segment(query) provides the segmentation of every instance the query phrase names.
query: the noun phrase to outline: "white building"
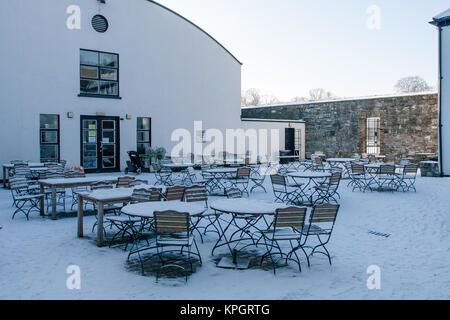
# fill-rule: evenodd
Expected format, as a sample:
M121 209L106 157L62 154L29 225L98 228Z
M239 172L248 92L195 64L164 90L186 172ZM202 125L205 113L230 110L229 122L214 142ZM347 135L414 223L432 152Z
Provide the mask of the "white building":
M142 0L34 0L2 1L0 13L1 48L0 53L0 92L1 120L0 133L2 148L0 164L15 159L35 161L44 160L67 160L69 165L83 165L87 172L122 171L128 156L127 151L136 149L141 152L150 146L162 146L169 150L175 144L171 140L171 133L178 128L193 130L193 120L203 120L203 128L240 128L241 63L218 42L203 30L185 18L154 1Z
M439 160L441 175L450 176L450 9L449 9L434 17L431 23L437 26L439 34Z

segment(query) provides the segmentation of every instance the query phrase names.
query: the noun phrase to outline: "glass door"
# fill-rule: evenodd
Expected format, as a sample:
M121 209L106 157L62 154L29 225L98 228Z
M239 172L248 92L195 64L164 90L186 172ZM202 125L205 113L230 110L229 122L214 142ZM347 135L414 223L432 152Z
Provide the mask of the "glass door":
M119 117L81 116L81 164L84 168L86 172L99 172L118 171L120 170L119 161L119 143L118 139L119 135Z

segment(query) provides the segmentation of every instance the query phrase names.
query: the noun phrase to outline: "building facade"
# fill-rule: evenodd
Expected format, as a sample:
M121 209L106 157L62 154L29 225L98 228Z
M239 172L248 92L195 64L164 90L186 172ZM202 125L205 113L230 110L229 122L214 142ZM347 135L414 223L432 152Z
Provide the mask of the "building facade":
M89 172L117 171L124 169L128 150L136 150L144 156L150 146L162 146L169 150L176 143L171 140L172 132L179 127L193 131L193 121L203 120L203 128L240 128L241 63L209 34L185 18L154 1L142 0L77 0L43 0L37 1L15 0L2 2L0 13L0 32L2 36L2 49L0 53L0 100L2 124L0 131L2 144L1 163L16 159L34 161L66 160L69 165L81 165Z
M423 93L392 96L361 98L294 104L252 107L242 107L242 118L263 119L302 119L305 123L305 147L306 157L317 151L322 151L329 157L350 157L357 153L372 153L386 155L389 160L397 160L409 153L437 153L437 132L438 110L436 93Z

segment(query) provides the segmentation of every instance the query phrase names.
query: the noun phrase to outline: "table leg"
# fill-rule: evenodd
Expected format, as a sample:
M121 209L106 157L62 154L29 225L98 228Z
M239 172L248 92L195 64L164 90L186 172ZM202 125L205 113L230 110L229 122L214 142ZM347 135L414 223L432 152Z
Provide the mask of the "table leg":
M43 216L45 215L44 210L45 206L44 202L45 200L45 192L44 185L42 184L40 184L40 194L43 194L44 195L40 200L40 215Z
M102 247L103 245L103 228L104 208L104 203L100 201L99 203L98 201L97 223L97 245L98 247Z
M56 186L52 186L52 217L53 220L56 220L56 208L57 204L56 195Z
M77 213L78 221L78 237L83 237L83 218L84 214L83 205L83 199L81 195L79 193L78 195L78 209Z
M3 186L5 190L6 188L6 167L3 167Z

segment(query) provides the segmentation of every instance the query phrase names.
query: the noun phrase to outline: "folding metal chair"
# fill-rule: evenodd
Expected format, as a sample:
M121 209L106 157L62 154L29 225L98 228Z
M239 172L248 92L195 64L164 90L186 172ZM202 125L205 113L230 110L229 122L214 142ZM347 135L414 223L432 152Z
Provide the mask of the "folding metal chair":
M246 193L247 196L249 196L248 187L250 176L250 168L246 167L241 167L237 169L236 176L227 178L227 180L231 183L231 187L236 188L238 188L242 193Z
M31 211L36 211L40 214L40 204L41 200L44 196L44 194L30 194L28 190L28 185L26 180L21 180L17 179L10 182L10 188L13 200L13 204L16 209L13 213L12 220L18 212L22 212L25 216L28 221L29 219L29 215Z
M173 182L171 178L172 174L172 172L170 169L162 167L159 165L154 163L152 166L155 172L156 182L157 185L162 185L169 186L173 185Z
M388 190L393 191L398 189L397 181L397 177L395 173L395 166L393 165L381 165L378 172L377 183L380 189L384 189L386 185Z
M293 203L297 197L297 193L296 192L299 186L303 184L292 184L288 182L286 177L278 174L270 175L272 184L274 197L275 197L275 202L289 203Z
M118 188L128 188L130 187L130 183L135 180L135 177L125 176L121 177L119 177L116 186Z
M331 201L337 203L336 195L340 199L339 193L337 192L341 178L341 172L337 171L332 173L331 177L327 179L327 181L318 185L313 187L314 191L311 196L312 202L313 204L328 203Z
M318 244L314 246L309 246L312 250L309 255L310 257L315 253L320 253L328 257L329 262L331 266L331 256L326 246L330 240L335 223L337 215L340 205L336 204L323 204L319 205L313 206L309 219L309 224L304 226L302 230L303 235L306 237L304 241L303 246L305 248L308 246L304 245L307 243L311 236L316 236L316 240L318 241ZM324 251L317 250L322 248ZM308 259L308 266L309 264L309 257Z
M352 192L357 188L361 191L365 192L368 182L368 178L365 171L364 165L357 163L352 162L351 165L351 171L349 174L351 180L350 181L347 186L347 187L352 186Z
M185 189L185 186L170 186L172 187L167 187L165 194L163 196L164 200L169 201L179 200L179 201L183 200L184 193Z
M406 164L402 169L401 173L397 174L396 173L398 187L401 187L403 192L410 191L408 190L413 189L416 193L416 189L414 185L415 184L418 168L417 164Z
M267 251L261 256L261 265L266 258L270 258L275 275L277 263L281 260L285 260L286 265L289 260L296 262L301 273L301 263L296 251L300 249L302 250L308 260L308 256L303 247L302 241L303 231L307 209L303 207L288 207L290 208L277 209L274 216L274 220L271 229L261 231ZM288 241L290 245L290 250L288 253L284 253L279 243ZM280 256L278 260L274 260L274 256Z
M172 263L174 260L169 258L168 260L164 260L164 254L171 252L172 253L180 253L179 256L185 258L185 261L189 264L191 273L193 272L192 255L197 256L201 266L202 262L200 253L194 237L191 232L190 223L190 217L188 213L173 211L167 210L169 211L154 211L154 217L156 229L156 241L155 245L157 250L156 256L157 255L161 263L156 276L156 281L158 281L159 275L162 269L173 267L178 268L185 271L185 279L187 282L188 273L186 268L178 264ZM163 250L167 247L175 247L178 249L168 250ZM194 244L196 252L192 251L191 249ZM144 272L142 263L142 259L141 262L142 272ZM182 254L187 253L187 258Z

